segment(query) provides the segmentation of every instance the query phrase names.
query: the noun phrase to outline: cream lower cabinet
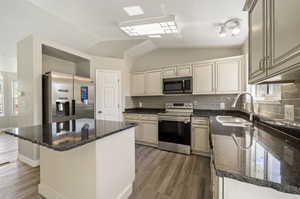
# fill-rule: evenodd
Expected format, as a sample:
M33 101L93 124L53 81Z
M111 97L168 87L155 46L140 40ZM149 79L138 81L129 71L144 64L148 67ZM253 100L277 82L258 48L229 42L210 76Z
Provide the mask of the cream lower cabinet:
M145 114L135 114L125 113L124 116L124 120L128 122L136 123L137 124L135 132L135 137L136 143L141 144L153 146L156 146L158 143L158 119L157 115Z
M212 172L212 179L215 179L212 189L213 193L213 199L242 199L240 198L247 199L300 199L300 195L294 194L286 193L278 191L272 188L265 187L244 182L225 177L220 177L216 176L215 172Z
M215 162L219 165L219 167L235 173L239 173L241 172L242 164L242 150L236 146L235 142L231 136L223 135L214 135L213 140L213 145L219 145L224 147L219 148L215 147L214 152L214 158ZM237 138L237 142L241 145L243 145L243 141L241 138Z
M142 130L141 137L140 141L151 144L157 145L158 143L158 122L156 121L143 121L139 124L141 124Z
M209 131L208 118L197 117L193 117L192 120L192 124L191 141L191 145L192 153L206 156L210 156L209 134Z

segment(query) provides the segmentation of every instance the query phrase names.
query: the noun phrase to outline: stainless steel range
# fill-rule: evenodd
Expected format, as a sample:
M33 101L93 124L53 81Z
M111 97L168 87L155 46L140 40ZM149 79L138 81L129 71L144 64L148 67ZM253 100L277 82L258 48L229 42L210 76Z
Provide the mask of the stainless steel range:
M165 107L167 111L159 114L159 120L158 127L159 133L158 145L160 149L176 152L187 154L190 154L191 148L190 150L191 140L191 117L193 110L193 103L166 103Z

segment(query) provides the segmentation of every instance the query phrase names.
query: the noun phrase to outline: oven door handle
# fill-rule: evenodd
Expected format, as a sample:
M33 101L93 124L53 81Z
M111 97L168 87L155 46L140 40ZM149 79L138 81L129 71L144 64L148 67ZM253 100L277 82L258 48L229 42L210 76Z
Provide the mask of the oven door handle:
M159 118L158 122L170 121L177 122L184 122L186 124L191 123L191 120L190 119L180 118L171 118L167 117L169 118Z

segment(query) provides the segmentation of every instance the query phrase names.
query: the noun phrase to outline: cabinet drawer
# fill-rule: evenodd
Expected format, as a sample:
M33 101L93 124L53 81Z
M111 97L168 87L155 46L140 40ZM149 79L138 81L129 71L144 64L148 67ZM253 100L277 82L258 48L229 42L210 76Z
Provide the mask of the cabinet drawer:
M140 118L140 114L126 113L124 115L124 120L139 120Z
M204 117L193 117L192 120L192 124L199 125L203 125L208 126L209 122L208 118Z
M144 114L140 116L140 120L154 121L158 121L158 116L156 115L148 114Z

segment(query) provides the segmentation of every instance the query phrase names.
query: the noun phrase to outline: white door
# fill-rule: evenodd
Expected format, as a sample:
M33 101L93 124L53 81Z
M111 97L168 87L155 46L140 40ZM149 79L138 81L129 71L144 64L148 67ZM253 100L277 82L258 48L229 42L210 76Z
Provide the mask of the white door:
M121 108L121 75L120 71L115 71L97 70L96 73L96 118L98 119L105 120L120 121L122 117L121 116L122 113Z

